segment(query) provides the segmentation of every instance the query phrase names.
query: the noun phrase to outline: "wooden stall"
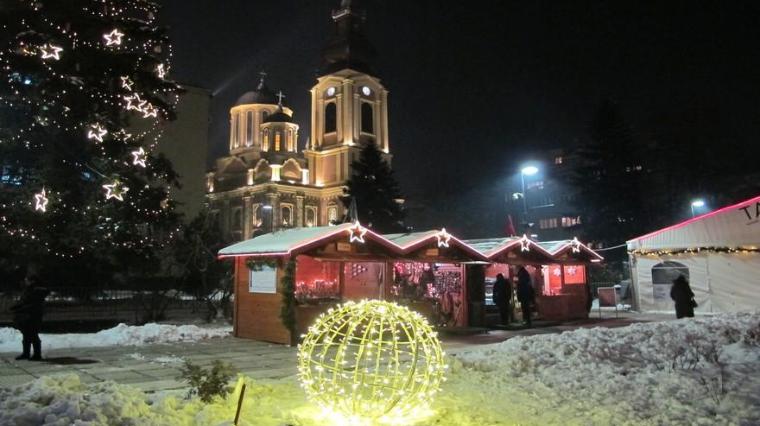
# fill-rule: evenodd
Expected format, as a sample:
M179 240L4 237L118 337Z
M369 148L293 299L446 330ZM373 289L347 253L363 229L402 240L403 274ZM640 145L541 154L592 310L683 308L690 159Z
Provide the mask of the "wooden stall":
M407 234L379 235L358 224L345 224L336 226L293 229L267 234L235 244L220 251L219 258L234 258L235 272L234 336L280 343L293 344L317 316L337 303L350 300L377 299L393 300L425 315L433 324L441 326L467 326L467 313L464 263L486 260L481 253L442 230ZM293 327L287 327L282 308L289 303L294 304ZM292 272L288 274L288 265L292 265Z

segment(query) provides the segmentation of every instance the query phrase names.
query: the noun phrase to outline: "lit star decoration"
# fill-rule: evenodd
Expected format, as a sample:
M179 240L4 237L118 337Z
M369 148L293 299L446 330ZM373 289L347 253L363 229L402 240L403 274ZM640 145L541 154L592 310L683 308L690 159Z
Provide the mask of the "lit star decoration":
M129 190L129 188L123 185L117 180L112 183L101 186L106 190L106 200L113 198L122 201L124 196Z
M405 424L413 416L419 417L421 413L429 413L428 408L443 381L448 367L437 334L422 315L394 303L376 300L366 300L359 302L348 302L330 309L316 320L299 346L298 357L299 380L309 399L334 416L327 424Z
M103 137L109 132L98 123L96 123L91 125L87 135L88 139L94 139L99 142L103 142Z
M133 165L139 165L142 167L146 167L147 154L146 154L145 150L141 147L138 148L140 149L130 152L133 156Z
M581 250L581 243L575 236L571 242L572 252L575 253L579 253Z
M138 94L128 96L124 96L124 100L127 102L126 109L129 110L133 110L142 112L143 108L147 101L142 100Z
M64 51L61 47L49 44L47 44L39 48L43 59L51 59L60 60L60 52Z
M451 238L451 235L447 232L445 228L442 228L441 231L436 234L437 241L437 245L439 248L442 247L448 248L449 246L449 242Z
M46 196L46 191L44 187L40 193L35 194L34 198L35 200L35 210L37 211L46 212L47 205L49 201L47 197Z
M349 236L349 242L352 243L357 242L361 243L365 243L364 237L368 230L362 226L357 220L352 227L348 228Z
M526 235L522 235L524 236L520 239L521 252L526 252L530 251L530 241Z
M124 34L117 30L119 29L115 29L108 33L104 34L103 37L106 42L106 46L122 45L122 38Z
M164 79L167 72L166 68L165 68L164 64L158 64L156 68L156 71L159 78Z
M156 118L157 116L157 110L152 104L148 103L147 104L142 110L143 114L143 118L153 117Z
M133 88L134 82L128 77L130 76L122 76L121 79L121 85L125 90L132 91L132 86Z

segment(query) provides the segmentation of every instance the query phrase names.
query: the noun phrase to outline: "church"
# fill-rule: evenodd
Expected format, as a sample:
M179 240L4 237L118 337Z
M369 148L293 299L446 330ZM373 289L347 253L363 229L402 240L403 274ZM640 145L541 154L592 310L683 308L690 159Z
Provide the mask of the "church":
M283 95L269 89L263 76L254 90L244 93L230 109L229 155L218 159L206 178L207 201L210 213L216 218L226 239L239 242L264 233L290 228L323 226L342 219L346 211L342 201L345 184L352 174L352 163L359 158L361 147L373 141L384 154L386 162L391 160L388 136L388 92L370 67L375 51L364 31L365 14L351 7L351 0L343 0L338 10L332 11L333 29L322 52L323 64L320 75L311 90L310 134L301 150L299 127L293 120L294 111L282 103Z

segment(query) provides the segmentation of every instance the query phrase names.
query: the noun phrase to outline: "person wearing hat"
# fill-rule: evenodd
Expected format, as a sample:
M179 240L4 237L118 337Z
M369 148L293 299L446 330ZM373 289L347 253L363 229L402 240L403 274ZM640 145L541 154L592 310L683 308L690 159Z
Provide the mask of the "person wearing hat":
M670 293L671 298L674 300L675 304L676 315L678 319L686 317L694 317L694 308L698 305L694 299L694 294L690 287L688 280L685 276L681 274L673 282Z
M38 286L39 280L36 272L30 269L27 274L24 280L24 288L20 300L10 308L13 315L13 324L22 334L22 354L15 358L18 360L32 360L37 361L42 359L41 352L41 341L39 337L39 333L42 323L42 319L44 312L44 301L49 292L46 288ZM34 353L32 357L31 350L33 346Z

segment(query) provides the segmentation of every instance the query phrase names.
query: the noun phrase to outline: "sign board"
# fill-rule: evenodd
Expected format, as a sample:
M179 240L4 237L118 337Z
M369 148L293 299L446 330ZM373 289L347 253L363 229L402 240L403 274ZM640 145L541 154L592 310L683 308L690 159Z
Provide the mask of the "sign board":
M352 245L349 243L341 242L337 242L336 245L336 250L339 252L351 252L352 250Z
M439 249L435 248L430 248L432 249L426 249L425 252L425 256L430 256L432 257L439 256Z
M262 266L261 269L256 271L250 269L249 280L249 293L262 293L275 294L277 281L276 272L276 267Z

